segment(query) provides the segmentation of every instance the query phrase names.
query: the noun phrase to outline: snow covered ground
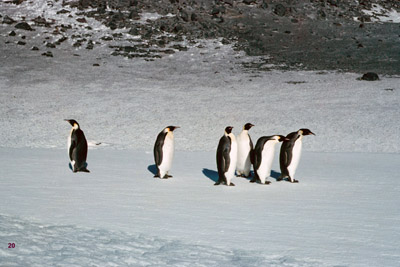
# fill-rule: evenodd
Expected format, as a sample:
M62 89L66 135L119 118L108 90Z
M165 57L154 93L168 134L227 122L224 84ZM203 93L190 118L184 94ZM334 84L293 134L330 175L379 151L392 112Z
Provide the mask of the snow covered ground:
M31 37L45 34L38 28L36 32L17 33L27 35L27 46L3 42L11 27L2 23L0 27L0 124L0 266L327 266L400 266L400 183L399 176L400 146L399 77L382 75L378 82L360 81L358 73L254 71L244 68L241 63L255 60L217 41L204 41L201 47L191 47L188 52L177 53L152 62L111 56L107 46L95 46L94 50L72 49L70 45L61 46L53 52L54 58L40 56L46 49L40 40ZM254 141L262 135L285 134L303 127L310 128L317 136L304 138L304 152L297 174L300 183L275 182L280 170L276 158L269 187L250 183L245 179L235 178L236 187L213 186L216 176L215 149L225 127L232 124L236 135L246 121L257 125L249 131ZM174 179L162 180L152 178L154 172L152 149L157 133L170 124L182 126L175 132L176 154L172 172ZM66 146L70 125L62 119L72 118L79 122L91 145L88 157L90 173L73 173L69 170ZM34 44L40 48L40 53L29 50ZM15 243L16 248L7 248L8 243Z
M10 263L15 262L17 266L49 263L62 266L80 265L109 266L117 265L148 266L398 266L400 260L399 245L400 236L398 163L400 158L399 154L339 153L304 153L298 176L300 183L276 182L278 163L274 163L272 183L268 186L253 184L242 178L235 178L236 187L212 186L217 177L213 152L178 152L172 173L174 178L167 180L152 179L152 156L150 151L140 151L103 149L91 150L89 154L91 174L82 173L74 174L68 170L65 150L53 149L3 148L0 157L2 164L0 193L1 209L1 239L4 243L0 253L2 262ZM6 243L16 243L16 249L5 249Z

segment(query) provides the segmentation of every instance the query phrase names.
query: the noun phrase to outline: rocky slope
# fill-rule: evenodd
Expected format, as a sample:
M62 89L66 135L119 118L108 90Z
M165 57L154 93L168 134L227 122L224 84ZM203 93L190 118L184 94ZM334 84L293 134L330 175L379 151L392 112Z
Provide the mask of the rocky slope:
M268 70L269 66L284 69L340 70L358 72L374 71L378 73L393 74L400 74L400 23L390 23L391 16L400 14L400 2L394 1L361 0L357 1L321 0L294 1L290 0L217 0L213 1L201 0L87 0L71 1L51 0L47 1L48 9L56 8L55 12L30 18L28 14L13 17L7 11L9 6L22 5L33 5L35 1L13 0L3 2L0 20L5 25L9 25L8 36L1 35L5 41L23 46L28 40L15 38L26 36L23 31L34 31L37 27L46 28L51 37L40 34L47 49L42 55L53 56L52 50L68 39L68 43L77 48L92 49L99 45L108 45L113 51L113 55L131 58L139 57L151 60L180 51L186 51L192 46L199 46L197 39L210 38L219 38L224 43L233 43L238 50L244 50L247 54L258 57L251 63L246 62L245 67ZM105 27L103 32L95 31L89 21L93 19ZM381 22L386 18L389 22Z

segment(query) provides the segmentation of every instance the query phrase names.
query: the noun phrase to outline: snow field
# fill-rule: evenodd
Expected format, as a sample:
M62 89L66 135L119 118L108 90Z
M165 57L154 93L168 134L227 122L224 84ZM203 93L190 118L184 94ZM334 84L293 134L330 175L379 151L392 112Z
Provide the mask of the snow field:
M20 250L3 249L1 259L19 257L21 262L30 263L29 255L38 245L33 237L29 239L29 227L50 226L63 231L47 242L49 247L59 243L65 244L65 250L69 247L75 260L81 258L84 265L97 262L95 257L92 262L84 255L101 255L96 251L105 252L103 261L113 263L117 254L120 266L132 259L132 267L141 259L144 266L171 264L177 266L197 265L228 266L239 257L238 266L282 265L293 266L396 266L400 259L399 244L398 206L399 182L397 178L399 156L395 154L333 153L304 153L297 174L300 183L276 182L279 165L275 160L270 185L251 184L245 178L234 178L235 187L213 186L216 177L215 152L193 152L177 151L171 174L175 177L167 180L154 179L151 172L153 161L151 151L139 151L103 149L89 150L88 159L90 174L82 173L74 174L68 168L66 150L50 149L3 149L0 157L3 167L0 176L0 201L4 204L0 207L3 223L13 228L13 220L20 220L24 222L20 232L10 236L3 243L14 242ZM68 261L59 252L43 248L40 253L56 260ZM101 238L103 236L115 240L106 248ZM188 264L182 256L176 255L182 252L193 256ZM1 230L0 235L7 236L14 231ZM138 252L133 252L143 243L147 244ZM80 235L89 235L91 240L81 239ZM49 233L46 227L40 234L45 236ZM25 236L25 241L19 241L19 236ZM78 244L76 248L72 248L74 241ZM149 257L151 250L156 254Z

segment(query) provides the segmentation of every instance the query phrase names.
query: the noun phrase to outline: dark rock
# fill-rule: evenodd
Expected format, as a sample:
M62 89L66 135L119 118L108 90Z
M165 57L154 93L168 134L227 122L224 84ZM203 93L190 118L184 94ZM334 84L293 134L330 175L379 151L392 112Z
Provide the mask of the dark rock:
M73 46L74 47L78 47L82 46L82 42L78 41L74 43Z
M20 41L18 41L17 44L20 45L26 45L26 42Z
M290 20L292 21L290 22L294 23L298 23L300 21L298 19L294 18Z
M61 45L60 44L68 39L68 38L64 36L62 37L58 40L57 40L55 44L57 45Z
M273 11L276 15L281 16L285 16L287 12L287 8L283 5L281 4L277 4L274 9Z
M379 77L376 73L372 72L367 72L369 73L365 73L361 78L361 80L370 81L374 81L379 80Z
M110 36L104 36L99 39L106 41L110 41L114 39Z
M172 49L168 49L160 51L166 54L173 54L176 52Z
M184 29L184 27L182 25L178 24L173 28L173 32L175 33L179 33L183 31Z
M18 5L25 1L26 0L13 0L12 3Z
M21 39L26 39L26 36L21 36Z
M95 63L94 62L93 66L97 67L101 65L97 63Z
M87 23L87 20L84 18L77 18L76 20L81 23Z
M171 47L171 48L181 51L186 51L189 49L185 46L179 45L180 44L176 44L172 46Z
M46 51L48 52L42 53L42 56L51 57L53 57L53 55L51 51Z
M340 0L328 0L327 2L331 5L336 6L336 7L339 6L340 2Z
M140 35L140 32L138 28L136 27L132 27L129 31L128 33L135 36Z
M263 1L260 6L261 8L266 9L268 8L268 4L267 4L266 0L263 0Z
M221 43L225 45L230 44L230 42L227 38L223 38L221 42Z
M29 24L25 22L19 22L21 23L17 23L15 26L15 28L24 30L33 31L33 30Z
M57 11L57 14L63 14L70 13L70 11L65 9L61 9L63 10Z
M9 34L9 36L16 36L16 35L15 31L11 31Z
M92 40L89 40L87 44L86 49L91 50L94 48L94 44Z
M51 48L56 48L56 45L52 43L48 43L47 42L46 47Z
M123 36L123 34L121 33L115 33L111 35L115 38L122 38Z
M46 21L46 19L40 16L39 16L35 18L31 21L35 22L36 25L46 26L50 26L50 23Z
M35 46L34 47L33 46L31 50L34 51L39 51L39 48Z
M323 10L319 10L317 13L317 15L321 18L325 19L326 18L326 14Z
M191 21L198 21L198 17L196 13L192 13L191 16Z
M110 21L107 26L112 30L113 30L117 29L117 25L114 21Z
M189 16L187 12L183 10L181 10L180 15L180 17L183 21L188 22L189 22Z
M89 7L92 1L90 0L79 0L78 4L78 8L80 9L84 9Z
M14 20L10 17L6 15L3 19L3 22L2 23L8 24L12 24L16 22L15 20Z
M128 17L129 19L136 20L140 20L140 16L137 10L133 10L129 13Z
M211 11L210 14L214 16L218 15L219 14L224 14L226 12L226 8L223 6L214 6Z
M253 4L257 3L256 2L256 0L243 0L243 3L248 5Z

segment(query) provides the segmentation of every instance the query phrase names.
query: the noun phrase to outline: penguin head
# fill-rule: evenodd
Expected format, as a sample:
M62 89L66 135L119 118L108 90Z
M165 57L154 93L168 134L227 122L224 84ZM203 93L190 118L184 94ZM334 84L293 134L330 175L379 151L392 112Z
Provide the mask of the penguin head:
M176 129L181 127L178 126L167 126L165 129L165 131L170 132L172 132Z
M225 132L227 135L231 133L233 128L232 126L228 126L225 128Z
M300 135L304 135L302 136L309 135L316 135L308 129L304 128L303 128L298 131Z
M71 124L73 128L78 129L79 127L79 125L77 121L73 119L65 119L65 121L67 121Z
M251 127L256 126L250 123L246 123L243 128L245 130L249 130Z

